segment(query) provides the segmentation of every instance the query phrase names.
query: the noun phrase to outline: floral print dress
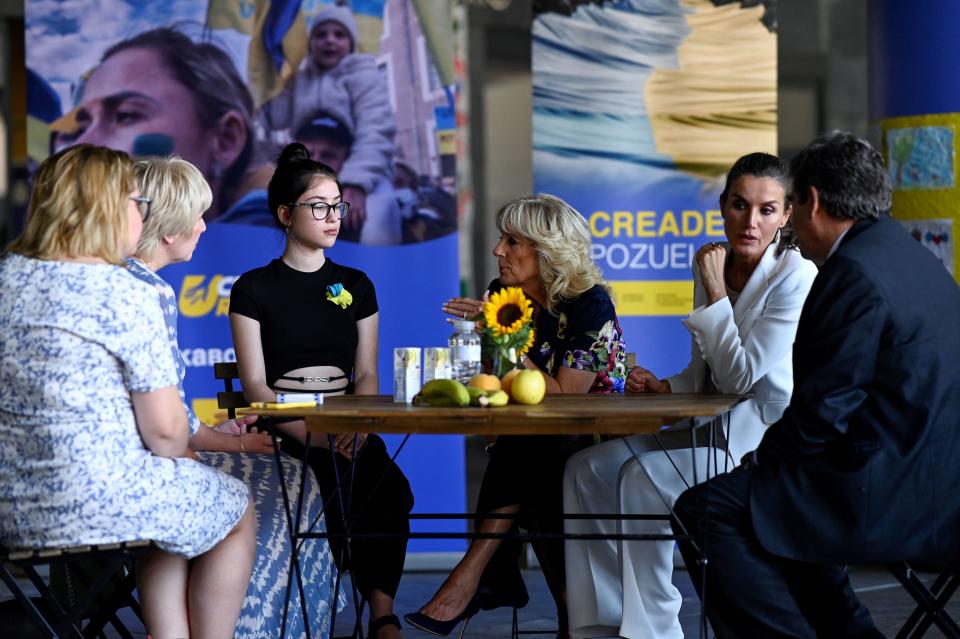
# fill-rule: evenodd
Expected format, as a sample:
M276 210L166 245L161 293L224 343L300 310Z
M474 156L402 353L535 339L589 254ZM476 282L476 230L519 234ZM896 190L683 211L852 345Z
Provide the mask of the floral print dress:
M145 447L135 420L131 392L145 393L176 385L178 379L156 293L119 266L43 260L8 253L0 258L0 438L0 544L18 547L44 547L95 544L150 539L165 551L191 558L209 551L234 528L247 508L248 490L243 483L195 460L157 456Z
M542 310L536 320L535 345L528 356L543 370L555 378L561 366L598 373L589 393L623 393L627 374L625 344L612 301L604 289L598 284L571 302L561 302L553 313Z

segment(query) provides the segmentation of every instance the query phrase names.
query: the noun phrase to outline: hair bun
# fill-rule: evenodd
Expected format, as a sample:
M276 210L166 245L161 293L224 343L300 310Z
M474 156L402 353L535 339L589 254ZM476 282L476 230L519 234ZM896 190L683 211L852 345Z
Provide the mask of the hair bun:
M308 161L311 159L310 154L306 147L298 141L287 145L283 148L277 161L278 167L284 165L292 164L303 161Z

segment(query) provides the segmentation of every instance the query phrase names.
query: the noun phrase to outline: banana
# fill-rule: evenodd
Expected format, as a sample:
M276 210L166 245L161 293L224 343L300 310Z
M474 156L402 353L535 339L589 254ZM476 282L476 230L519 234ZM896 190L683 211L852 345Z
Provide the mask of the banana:
M479 396L475 404L482 407L498 407L507 405L509 399L509 395L505 391L499 390L487 391L482 395Z
M487 392L482 389L468 386L467 390L470 396L470 405L475 406L481 406L481 398L487 398Z
M471 397L466 387L460 381L444 379L434 379L426 383L419 394L421 402L433 406L466 406L470 404Z
M487 398L489 406L494 407L506 406L509 400L509 396L504 390L499 390L488 393Z
M459 406L459 404L451 397L440 395L436 395L426 398L422 398L422 402L432 407L450 407Z

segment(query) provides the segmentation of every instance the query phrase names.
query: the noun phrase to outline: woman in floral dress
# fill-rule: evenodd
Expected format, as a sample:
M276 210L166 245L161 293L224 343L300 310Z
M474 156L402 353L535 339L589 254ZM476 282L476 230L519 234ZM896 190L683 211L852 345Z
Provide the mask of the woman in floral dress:
M612 301L597 266L589 259L590 233L585 219L564 201L544 193L512 201L499 210L497 221L500 238L493 252L498 259L499 277L489 285L489 294L506 287L519 287L534 306L534 343L521 365L544 374L548 393L622 393L626 375L624 343ZM490 458L481 486L477 512L518 515L518 523L533 532L563 532L562 481L564 466L569 456L594 442L592 438L557 436L501 436L490 450ZM410 623L437 634L448 634L456 624L481 609L524 605L528 598L517 564L521 544L512 540L480 539L471 542L468 552L432 599L418 612L405 616ZM561 540L534 541L533 545L557 605L560 638L566 635L563 547ZM448 301L443 310L458 318L474 317L481 310L481 300L459 298ZM508 519L478 520L477 530L484 533L505 533L518 524Z
M187 457L188 421L177 392L177 374L156 292L127 273L123 261L134 252L151 203L137 191L130 158L124 153L81 143L46 159L37 172L25 231L0 259L0 423L0 544L34 548L151 540L157 545L137 561L136 577L147 630L155 637L232 637L250 575L255 549L255 520L245 484Z

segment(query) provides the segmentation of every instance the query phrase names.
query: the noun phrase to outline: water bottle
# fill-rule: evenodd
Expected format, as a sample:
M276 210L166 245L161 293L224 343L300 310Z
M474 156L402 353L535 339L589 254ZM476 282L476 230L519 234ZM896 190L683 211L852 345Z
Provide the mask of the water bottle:
M475 330L475 322L467 320L458 320L454 322L455 331L448 340L448 344L451 350L452 370L452 378L465 384L476 375L482 371L481 364L481 337Z

